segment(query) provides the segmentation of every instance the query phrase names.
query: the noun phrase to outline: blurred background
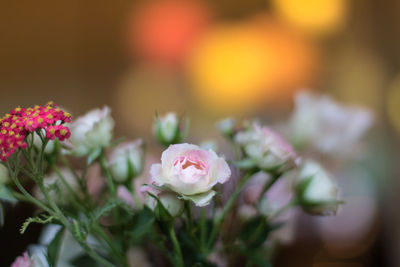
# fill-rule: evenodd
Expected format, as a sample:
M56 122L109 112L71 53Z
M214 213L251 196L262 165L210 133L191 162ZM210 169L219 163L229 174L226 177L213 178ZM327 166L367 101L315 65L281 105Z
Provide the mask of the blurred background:
M393 0L212 0L157 0L35 1L18 0L0 2L0 112L5 113L17 105L29 106L53 100L76 116L96 107L107 105L111 107L116 124L116 136L146 137L150 143L149 133L154 114L172 111L192 117L191 141L197 142L216 137L215 121L226 116L241 118L256 116L267 122L273 122L288 116L293 108L293 94L299 89L308 88L320 93L327 93L344 103L360 105L370 108L375 113L375 125L367 137L368 152L358 162L337 175L347 177L340 184L350 200L341 217L316 219L301 215L295 228L294 240L280 249L275 266L400 266L400 216L398 210L400 184L398 180L400 169L396 163L399 158L400 108L400 26L400 2ZM32 212L30 206L18 205L7 210L5 227L0 230L0 266L7 266L30 244L36 241L40 228L34 225L23 237L17 232L26 215Z

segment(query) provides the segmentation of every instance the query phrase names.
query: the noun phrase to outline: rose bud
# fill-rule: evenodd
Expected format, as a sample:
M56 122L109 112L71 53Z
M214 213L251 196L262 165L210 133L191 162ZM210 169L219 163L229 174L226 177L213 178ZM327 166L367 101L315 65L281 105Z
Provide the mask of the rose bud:
M235 121L233 118L227 118L222 120L217 123L217 127L222 134L229 139L232 139L234 135Z
M157 191L159 192L152 194L157 197L163 206L168 212L172 217L176 217L180 215L182 213L184 208L183 201L179 199L176 193L169 191ZM147 206L154 211L155 210L157 205L157 201L153 196L147 195L145 201Z
M143 168L144 161L143 157L144 157L143 141L140 139L133 142L121 144L115 148L112 152L110 156L109 163L110 169L114 179L119 183L123 183L132 179L137 176L142 172Z
M338 200L338 189L331 177L318 163L311 161L306 161L301 167L297 177L296 186L297 197L302 208L310 214L321 215L326 215L335 214L339 204L343 203Z
M205 150L195 145L185 144L170 145L162 154L161 160L161 164L153 164L151 168L150 173L156 185L165 187L179 194L183 199L193 201L198 206L207 206L216 192L211 189L218 183L224 184L230 178L231 174L230 168L224 159L220 157L212 150Z
M292 147L278 134L267 127L262 127L255 123L246 130L239 132L235 135L235 142L243 147L247 160L246 164L250 166L255 166L262 170L271 171L284 171L292 168L297 165L298 158Z
M180 121L177 116L175 112L171 112L161 117L156 117L153 127L154 134L158 142L166 146L171 144L175 144L181 142L186 138L188 129L188 120Z
M76 119L70 126L71 134L69 141L70 151L71 155L79 156L90 155L94 153L99 155L101 148L109 146L112 138L112 133L114 125L114 122L110 114L111 112L110 107L105 107L102 109L97 109L93 110L82 116Z

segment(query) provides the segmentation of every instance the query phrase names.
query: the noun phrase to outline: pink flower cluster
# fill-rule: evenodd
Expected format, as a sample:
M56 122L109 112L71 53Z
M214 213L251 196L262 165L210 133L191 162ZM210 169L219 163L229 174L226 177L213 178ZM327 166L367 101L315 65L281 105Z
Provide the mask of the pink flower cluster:
M38 130L45 129L46 133L46 138L53 140L57 137L61 142L70 136L70 131L68 127L62 125L63 123L71 121L71 115L67 112L65 112L52 102L50 102L43 106L36 106L29 108L24 108L18 107L12 110L2 118L0 120L0 159L5 162L18 148L26 148L27 144L25 140L26 136L30 133Z
M27 252L24 252L22 256L17 257L13 263L12 263L11 267L30 267L35 265L34 261L30 258Z

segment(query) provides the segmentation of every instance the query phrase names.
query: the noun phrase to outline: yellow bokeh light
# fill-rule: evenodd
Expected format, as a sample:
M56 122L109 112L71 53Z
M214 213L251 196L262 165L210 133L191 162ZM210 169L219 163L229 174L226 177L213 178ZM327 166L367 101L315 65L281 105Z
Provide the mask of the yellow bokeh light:
M257 97L257 92L260 91L264 82L264 76L265 68L268 57L265 51L262 38L244 26L221 26L208 33L198 46L189 62L189 69L190 75L194 83L196 96L203 103L216 108L220 107L227 110L235 110L239 104L241 110L245 110L251 107Z
M319 34L330 33L342 27L343 26L347 11L347 0L273 0L273 5L276 11L284 20L297 27L314 34Z
M400 134L400 73L394 80L390 86L387 96L387 110L390 121L395 128Z
M244 113L253 111L270 103L290 99L294 90L299 87L307 85L314 73L316 60L315 53L309 43L271 17L258 16L243 23L239 24L219 26L208 33L204 37L193 51L189 61L188 68L196 99L204 108L221 113Z

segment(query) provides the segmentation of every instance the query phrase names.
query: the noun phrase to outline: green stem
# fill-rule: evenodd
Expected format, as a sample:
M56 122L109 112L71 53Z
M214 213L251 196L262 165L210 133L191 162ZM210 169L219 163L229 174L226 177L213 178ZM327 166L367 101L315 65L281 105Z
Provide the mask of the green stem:
M85 199L85 204L92 208L93 205L92 200L90 197L88 193L86 179L87 165L86 165L82 175L82 177L80 177L72 167L68 159L62 154L60 154L60 158L63 164L68 168L75 178Z
M114 266L114 265L106 260L96 253L78 236L77 235L72 225L71 224L54 201L50 198L46 189L43 185L42 183L37 183L39 187L46 199L49 203L51 207L54 211L57 217L61 222L69 231L75 238L81 246L85 249L86 253L90 256L95 260L105 266L111 267Z
M8 163L7 165L9 170L10 176L13 181L19 190L20 190L27 200L49 213L52 214L52 210L50 209L43 203L39 200L35 198L27 191L25 189L14 174L14 173L11 169L11 168Z
M132 197L135 202L137 209L142 209L142 205L143 206L138 197L136 193L135 188L134 180L127 183L128 190L130 191Z
M105 154L103 149L100 155L100 164L104 175L105 175L108 185L110 192L112 197L115 201L118 200L117 192L113 177L107 165L107 160ZM119 222L120 216L119 211L118 209L114 209L114 213L116 221Z
M257 202L260 202L264 195L275 183L281 176L281 174L274 174L276 175L272 175L272 179L267 183L259 196Z
M253 172L249 172L242 178L239 184L231 195L224 207L221 213L215 220L210 237L208 241L207 247L210 249L214 242L217 234L219 232L220 228L224 221L227 214L231 209L233 205L239 196L246 183L251 177L253 174Z
M169 233L174 249L176 256L176 262L174 266L179 267L184 267L184 263L182 254L180 246L176 236L173 223L170 223L169 229Z
M205 209L201 209L200 220L200 239L201 249L203 250L205 249L206 237L206 222L207 224L206 218Z
M187 230L190 235L192 234L193 225L193 221L191 207L191 203L189 201L185 201L184 203L187 217Z
M100 155L100 164L102 168L104 174L107 180L107 181L111 195L115 198L117 198L117 193L113 178L112 179L112 175L108 168L107 163L107 159L106 159L104 151L102 151Z
M117 248L114 244L114 243L103 229L98 223L99 222L95 222L93 225L93 227L94 229L107 244L110 248L112 252L119 260L123 257Z

